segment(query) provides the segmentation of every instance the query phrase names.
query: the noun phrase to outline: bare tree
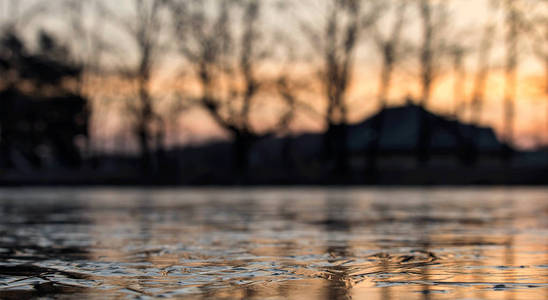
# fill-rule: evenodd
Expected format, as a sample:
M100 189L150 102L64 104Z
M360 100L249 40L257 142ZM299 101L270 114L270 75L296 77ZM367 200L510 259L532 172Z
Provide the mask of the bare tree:
M233 1L227 0L211 1L170 1L178 43L178 49L196 75L200 90L198 102L207 112L212 119L234 139L234 168L243 176L247 170L250 151L253 144L260 139L276 134L286 127L292 114L292 108L280 113L276 122L267 129L260 130L253 124L252 117L254 109L263 94L276 88L276 80L260 71L271 55L270 51L266 47L261 25L261 9L264 4L260 1ZM282 97L282 101L291 102L291 97ZM238 28L239 34L235 33Z
M349 160L347 133L349 108L347 99L353 72L357 47L367 28L375 21L379 14L380 4L374 0L366 2L355 0L346 1L342 0L330 0L325 3L327 7L323 28L315 24L301 24L305 34L309 39L321 62L321 66L318 72L323 94L327 103L325 117L327 128L324 141L327 158L334 160L337 173L342 175L347 172Z
M512 143L514 138L514 125L515 103L517 78L518 58L519 19L520 19L516 0L504 0L503 5L505 12L505 22L507 27L506 32L506 37L505 41L506 45L505 79L504 104L504 137L507 143Z
M484 99L486 90L486 84L488 79L490 68L490 59L495 33L495 26L492 24L487 24L485 28L479 45L477 67L474 80L474 84L471 104L472 114L471 119L474 124L480 124L482 116Z
M73 0L59 1L58 11L63 13L61 18L66 18L68 25L68 35L72 42L73 51L78 62L82 68L82 74L78 83L78 93L85 96L88 100L88 109L92 114L92 120L90 123L89 136L86 147L88 156L93 162L97 162L94 156L95 152L99 149L97 133L104 132L104 125L101 119L107 114L107 111L112 109L108 102L98 96L99 90L94 85L106 72L102 67L102 61L104 54L114 52L115 48L109 40L104 36L105 22L103 18L103 13L106 9L102 1L94 0L87 1Z
M446 26L448 21L447 6L447 1L423 0L417 0L418 8L421 21L422 35L422 42L420 48L420 55L419 59L420 65L420 73L421 95L420 103L423 108L427 107L433 92L435 81L439 76L441 67L442 57L446 51L446 43L444 35ZM417 158L418 162L423 163L427 162L430 157L431 130L426 113L421 110L420 122L419 126L420 130L417 143Z
M527 29L525 20L526 2L522 0L498 0L504 12L505 36L505 46L506 50L505 57L505 68L504 111L504 127L503 131L505 140L508 145L512 144L514 140L515 102L517 87L518 70L520 59L520 55L519 47L521 43L522 33Z
M450 53L452 57L453 75L453 103L454 105L453 110L453 114L456 119L460 118L464 111L466 106L465 97L465 90L466 72L465 61L467 53L467 49L461 45L456 44L451 46Z
M159 139L163 136L163 123L160 115L156 113L154 97L151 92L151 83L154 71L158 64L159 59L158 54L162 48L162 44L160 40L162 29L162 19L161 12L165 4L164 0L133 0L132 4L135 14L133 18L129 20L115 16L115 14L110 13L134 44L137 56L136 64L132 67L123 71L124 75L136 84L137 96L137 101L129 104L129 111L134 120L134 133L137 138L142 160L142 166L145 171L150 171L152 167L152 143L154 138ZM156 147L161 147L161 143L156 142Z
M383 134L384 110L387 104L392 83L393 73L397 64L404 58L406 52L410 52L403 43L402 34L406 22L405 16L408 5L407 0L400 0L395 2L393 1L387 3L394 6L394 20L390 27L388 35L384 36L378 23L372 23L373 38L375 45L381 56L382 61L377 99L380 112L373 126L375 132L374 139L369 149L366 176L372 180L376 178L378 155L380 143Z
M532 29L533 34L532 36L534 41L533 46L535 55L540 62L544 67L544 83L543 85L544 93L548 98L548 13L548 9L546 5L539 15L533 17L532 24L533 24ZM546 117L547 118L546 127L548 132L548 110Z
M420 15L422 31L422 43L420 47L420 72L421 94L421 104L424 108L429 104L432 94L435 82L440 72L440 68L441 58L445 51L445 46L444 31L446 27L448 15L447 12L447 1L423 0L418 0L418 6Z
M399 0L395 5L395 18L394 22L391 26L390 31L387 37L383 36L377 23L373 23L373 37L375 45L379 52L382 58L382 63L379 83L378 96L378 105L380 109L384 108L386 106L390 91L394 69L396 65L403 57L405 52L410 49L405 49L402 39L402 32L405 25L405 15L408 3L406 0Z
M113 47L111 42L107 41L103 35L104 27L104 20L100 16L106 9L101 1L93 0L89 1L69 0L62 1L59 7L67 18L67 22L69 26L69 33L74 50L78 53L78 59L82 66L84 71L83 82L81 82L81 90L86 89L87 85L86 82L92 76L97 76L100 68L101 58L106 51L112 51ZM87 19L93 19L93 22L86 23Z

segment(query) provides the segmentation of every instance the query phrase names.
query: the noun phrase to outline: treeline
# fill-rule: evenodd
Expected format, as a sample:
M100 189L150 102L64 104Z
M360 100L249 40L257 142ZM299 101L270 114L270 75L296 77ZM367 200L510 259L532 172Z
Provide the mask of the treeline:
M419 88L416 102L427 108L435 102L434 91L442 76L451 74L454 84L452 115L461 119L467 111L476 125L482 123L489 77L497 66L502 66L505 77L502 118L504 125L502 135L507 143L513 143L518 71L524 56L533 57L546 71L546 92L548 96L548 2L541 0L486 0L488 10L479 23L470 28L456 29L461 16L452 5L460 0L307 0L303 1L211 0L191 0L59 1L46 7L40 2L3 0L4 15L10 16L3 25L3 37L21 36L35 28L48 27L54 18L62 20L62 28L54 33L71 51L66 50L63 58L78 67L78 75L70 90L91 100L89 106L93 116L92 135L105 134L101 117L116 107L121 115L120 119L131 132L141 155L142 167L146 170L158 168L171 133L180 130L177 121L198 108L207 114L208 120L224 131L234 142L233 161L235 169L243 173L247 168L250 150L253 144L266 137L292 134L298 127L297 122L305 115L320 122L325 129L324 149L327 160L333 162L336 172L343 174L349 169L348 128L353 110L374 103L381 110L393 97L397 74L411 71ZM378 82L377 99L357 95L354 88L363 81ZM426 127L421 132L418 160L428 160L429 133ZM374 167L377 154L373 146L369 164ZM88 144L90 156L98 148L93 140ZM473 88L467 93L468 78L472 78ZM501 58L495 57L494 49L502 49ZM374 63L366 62L368 57L378 58ZM376 137L384 130L379 124ZM14 85L3 80L2 86ZM42 30L43 37L51 34ZM469 61L476 61L472 69Z

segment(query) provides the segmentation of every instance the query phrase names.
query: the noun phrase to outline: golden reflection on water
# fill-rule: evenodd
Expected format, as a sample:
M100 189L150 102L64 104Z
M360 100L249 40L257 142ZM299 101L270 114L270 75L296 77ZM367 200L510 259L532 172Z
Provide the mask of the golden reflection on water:
M114 189L8 190L0 192L0 298L13 299L48 296L73 298L79 296L88 298L151 297L202 299L439 299L548 299L548 189L496 189L352 189L156 190Z

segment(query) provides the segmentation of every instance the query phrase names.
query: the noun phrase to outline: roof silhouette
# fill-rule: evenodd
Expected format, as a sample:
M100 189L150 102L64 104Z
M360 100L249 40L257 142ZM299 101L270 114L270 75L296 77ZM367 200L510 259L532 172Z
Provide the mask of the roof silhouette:
M481 152L487 152L500 151L502 144L497 139L492 128L466 124L430 112L419 106L412 104L402 106L386 108L369 118L359 123L349 126L349 149L354 152L367 149L373 145L380 131L378 146L380 151L389 151L408 152L416 150L421 130L429 129L430 133L430 151L449 151L467 145L473 145ZM421 118L424 118L424 126L422 123Z

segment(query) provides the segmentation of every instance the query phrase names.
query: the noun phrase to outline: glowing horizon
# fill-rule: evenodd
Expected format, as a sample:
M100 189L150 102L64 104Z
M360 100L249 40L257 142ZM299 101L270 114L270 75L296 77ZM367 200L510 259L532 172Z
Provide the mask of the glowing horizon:
M529 149L548 142L548 100L537 83L542 79L537 73L531 75L523 74L518 82L518 92L516 100L517 117L515 126L516 138L515 145L523 149ZM227 134L222 128L218 127L204 110L197 105L176 117L168 133L169 145L195 143L220 138L228 138ZM348 103L351 109L350 122L355 123L362 121L376 112L378 108L377 101L378 74L369 70L367 74L360 74L351 87L349 92ZM503 71L491 73L487 85L482 116L480 125L493 128L500 138L502 134L502 106L504 79ZM452 75L448 73L440 77L428 109L443 116L452 116L454 105ZM160 106L177 92L181 93L182 97L197 98L198 84L192 80L172 78L174 80L167 82L163 81L155 82L152 89L158 97L157 101ZM94 131L97 138L104 141L115 136L123 136L128 134L120 131L131 130L127 115L114 116L115 112L111 111L107 119L102 115L97 115L95 121L101 126ZM404 105L409 95L417 102L419 98L419 84L417 80L411 81L406 75L396 74L395 81L388 100L388 106ZM124 81L117 81L110 78L107 83L100 83L102 96L98 96L101 100L115 102L114 106L122 106L133 98L131 85ZM324 120L305 111L301 111L292 128L292 132L318 132L326 129ZM273 108L271 104L256 111L254 125L260 128L270 121ZM316 109L320 113L324 111L325 101L322 94L315 94L302 100ZM470 103L473 82L470 76L465 84L466 105ZM466 123L471 123L469 107L460 120ZM406 82L405 86L397 82ZM131 146L129 150L138 148Z
M501 13L490 10L487 0L460 0L449 2L450 20L451 24L446 33L452 40L457 40L470 48L471 54L463 61L468 74L465 85L465 99L469 102L477 59L477 45L485 24L489 19L499 25L491 60L492 69L490 73L481 125L493 127L500 136L502 125L502 94L505 83L503 71L505 50ZM515 144L524 149L548 143L548 97L543 92L544 64L526 52L529 41L525 41L520 47L520 58L515 128L516 136ZM114 76L107 76L92 84L100 86L101 90L88 86L87 93L93 100L94 112L91 133L99 142L115 136L131 136L131 120L124 112L124 105L131 101L134 91L133 87L125 81ZM354 78L349 91L347 101L351 107L350 120L355 123L368 117L377 109L377 95L380 61L379 54L371 44L370 36L365 35L357 52ZM298 28L302 19L320 27L323 5L322 0L307 0L296 2L286 2L295 7L284 10L275 8L277 1L266 1L262 22L269 33L279 30L283 35L296 41L300 58L310 59L310 46ZM161 55L162 61L158 64L153 83L153 93L163 102L177 91L184 90L187 95L196 96L196 83L194 79L182 78L176 73L186 65L171 45ZM187 143L213 138L223 137L227 134L217 127L202 109L190 109L174 120L170 130L168 144ZM131 41L108 19L102 20L97 13L83 11L82 23L89 31L93 30L97 20L105 21L101 28L107 32L100 31L109 42L116 41L117 53L107 55L102 64L106 65L119 63L125 67L135 65L136 50ZM404 63L396 66L389 101L390 105L402 104L407 94L418 99L417 53L413 53ZM441 73L434 85L434 94L428 108L437 113L448 115L452 113L454 104L453 93L453 81L450 63L446 62L441 68ZM45 16L29 25L25 33L26 38L39 29L51 30L66 40L71 40L69 25L58 16L65 12L61 6L47 11ZM301 111L291 130L297 132L322 130L322 120ZM416 45L420 40L416 10L411 3L408 15L409 22L405 29L405 39ZM119 16L131 21L134 13L129 0L114 2L102 1ZM257 108L254 117L256 127L265 126L270 121L269 116L277 109L275 104L270 103ZM5 16L5 22L11 17L9 3L18 3L18 12L38 1L18 1L0 0L0 16ZM316 94L308 94L304 100L321 112L325 105L324 96L316 90ZM382 31L388 30L393 17L392 12L379 21ZM75 38L71 45L80 57L85 55L85 45L76 44ZM319 67L312 61L301 62L308 73L312 73ZM275 70L279 61L271 61L264 69ZM465 114L462 121L470 121L469 115ZM265 43L275 42L272 36ZM269 95L270 100L277 95Z

